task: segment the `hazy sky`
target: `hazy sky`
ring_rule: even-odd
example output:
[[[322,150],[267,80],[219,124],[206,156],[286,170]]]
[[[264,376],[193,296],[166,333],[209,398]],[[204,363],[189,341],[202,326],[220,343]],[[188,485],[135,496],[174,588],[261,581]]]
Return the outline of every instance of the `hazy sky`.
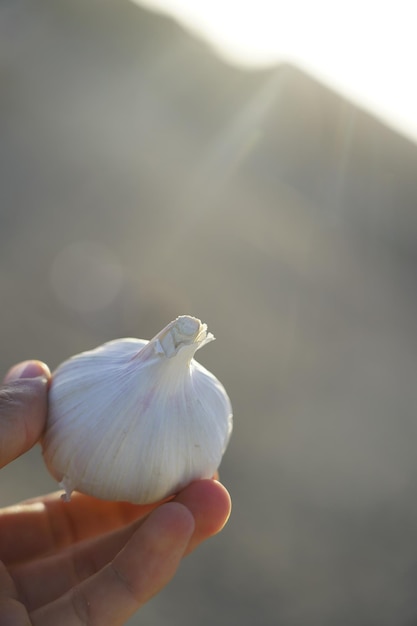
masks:
[[[207,38],[221,53],[234,62],[252,65],[276,63],[285,60],[298,64],[404,133],[417,140],[417,0],[411,0],[258,0],[133,0],[140,4],[169,13]]]

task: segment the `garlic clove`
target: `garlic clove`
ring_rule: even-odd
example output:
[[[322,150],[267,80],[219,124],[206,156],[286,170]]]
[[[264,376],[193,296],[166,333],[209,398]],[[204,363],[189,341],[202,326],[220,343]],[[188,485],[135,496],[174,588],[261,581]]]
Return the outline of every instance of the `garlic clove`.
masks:
[[[183,315],[171,322],[150,341],[129,338],[111,341],[95,349],[72,357],[59,366],[53,375],[49,398],[49,412],[46,429],[42,442],[44,460],[49,470],[65,490],[66,499],[74,489],[107,500],[123,500],[144,504],[158,501],[173,494],[195,479],[212,477],[218,468],[232,432],[232,408],[227,393],[218,379],[194,359],[194,352],[215,338],[197,318]]]

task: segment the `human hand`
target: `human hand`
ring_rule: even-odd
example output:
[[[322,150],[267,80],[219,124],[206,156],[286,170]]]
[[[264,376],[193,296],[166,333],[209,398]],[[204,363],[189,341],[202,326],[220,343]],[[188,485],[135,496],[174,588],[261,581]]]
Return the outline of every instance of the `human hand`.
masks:
[[[201,542],[221,530],[230,515],[230,498],[225,488],[215,480],[201,480],[191,484],[169,502],[157,505],[136,506],[128,503],[108,502],[75,493],[69,503],[63,502],[58,493],[34,499],[0,510],[0,623],[9,626],[119,626],[168,583],[175,573],[183,556],[187,555]],[[0,468],[30,448],[38,441],[45,424],[47,408],[47,389],[51,374],[43,363],[31,361],[11,369],[0,392]]]

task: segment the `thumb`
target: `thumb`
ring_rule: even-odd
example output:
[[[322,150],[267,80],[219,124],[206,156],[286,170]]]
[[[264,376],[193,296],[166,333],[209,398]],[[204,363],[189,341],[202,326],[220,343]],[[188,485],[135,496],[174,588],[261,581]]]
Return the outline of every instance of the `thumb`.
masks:
[[[48,367],[40,361],[26,361],[15,366],[9,370],[0,389],[0,467],[4,466],[31,448],[38,440],[44,428],[47,414],[47,390],[51,375]]]

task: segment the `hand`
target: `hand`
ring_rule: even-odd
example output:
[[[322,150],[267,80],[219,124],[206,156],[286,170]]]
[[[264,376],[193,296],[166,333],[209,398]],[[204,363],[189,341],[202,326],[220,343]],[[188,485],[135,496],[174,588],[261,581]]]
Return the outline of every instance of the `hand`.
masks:
[[[221,530],[230,514],[230,498],[225,488],[215,480],[201,480],[191,484],[169,502],[157,505],[138,506],[125,503],[108,502],[75,493],[69,503],[63,502],[58,493],[34,499],[0,510],[0,622],[9,626],[120,626],[139,608],[166,585],[176,572],[182,558],[204,540]],[[50,376],[48,368],[40,362],[29,361],[10,370],[0,391],[0,468],[30,448],[38,441],[45,424],[47,405],[47,392]]]

